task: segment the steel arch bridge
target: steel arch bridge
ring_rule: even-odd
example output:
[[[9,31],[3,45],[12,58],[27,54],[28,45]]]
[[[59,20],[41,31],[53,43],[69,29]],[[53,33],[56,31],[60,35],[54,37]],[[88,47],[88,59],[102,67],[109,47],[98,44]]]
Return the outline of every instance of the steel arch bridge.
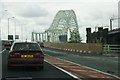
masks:
[[[40,33],[32,32],[32,41],[36,41],[45,42],[43,41],[48,42],[63,42],[61,41],[65,42],[68,41],[67,37],[69,32],[70,36],[70,39],[73,40],[80,40],[80,36],[79,33],[77,20],[75,12],[72,10],[61,10],[59,11],[58,12],[54,18],[54,19],[52,23],[48,29],[46,30],[44,31],[46,32]]]

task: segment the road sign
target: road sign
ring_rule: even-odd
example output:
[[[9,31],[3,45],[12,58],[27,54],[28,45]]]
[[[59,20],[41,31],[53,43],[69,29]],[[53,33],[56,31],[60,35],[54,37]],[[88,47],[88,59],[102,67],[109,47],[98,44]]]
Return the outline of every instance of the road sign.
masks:
[[[15,35],[15,39],[19,39],[19,35]]]
[[[13,35],[8,35],[8,40],[13,40]]]

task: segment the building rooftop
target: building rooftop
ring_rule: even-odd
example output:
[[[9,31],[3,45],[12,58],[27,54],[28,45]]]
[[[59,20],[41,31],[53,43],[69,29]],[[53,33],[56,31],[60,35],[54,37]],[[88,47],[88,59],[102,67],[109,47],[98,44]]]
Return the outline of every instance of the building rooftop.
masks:
[[[113,34],[120,33],[120,28],[116,28],[116,29],[111,30],[107,33],[109,34]]]

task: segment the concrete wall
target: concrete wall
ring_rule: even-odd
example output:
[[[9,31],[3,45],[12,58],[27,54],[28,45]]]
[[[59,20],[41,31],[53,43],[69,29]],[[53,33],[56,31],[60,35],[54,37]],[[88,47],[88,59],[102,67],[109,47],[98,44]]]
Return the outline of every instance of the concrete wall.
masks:
[[[54,47],[64,49],[64,48],[67,49],[72,49],[81,50],[92,51],[94,53],[101,53],[102,51],[102,44],[96,43],[50,43],[46,42],[45,44],[44,42],[44,46],[50,47]]]

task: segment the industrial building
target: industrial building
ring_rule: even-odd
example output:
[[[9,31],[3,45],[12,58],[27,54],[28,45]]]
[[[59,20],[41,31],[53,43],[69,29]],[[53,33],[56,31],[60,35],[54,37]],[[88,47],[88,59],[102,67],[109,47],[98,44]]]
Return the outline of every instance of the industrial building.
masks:
[[[86,34],[87,32],[86,36],[87,38],[86,39],[86,43],[97,43],[110,44],[119,44],[120,46],[120,28],[114,29],[109,31],[108,28],[103,29],[103,27],[98,27],[98,31],[92,33],[91,30],[91,28],[86,28]]]

